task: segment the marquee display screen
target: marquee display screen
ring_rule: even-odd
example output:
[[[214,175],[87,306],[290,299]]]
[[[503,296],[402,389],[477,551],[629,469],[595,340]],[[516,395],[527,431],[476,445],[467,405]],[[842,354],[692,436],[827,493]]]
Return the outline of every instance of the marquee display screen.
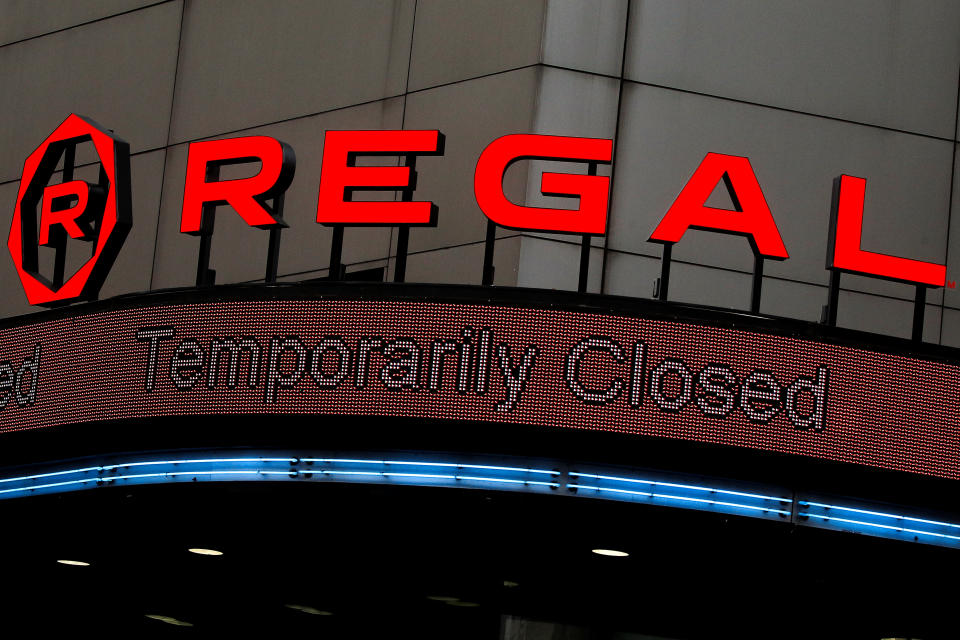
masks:
[[[312,299],[211,301],[179,304],[145,304],[117,310],[79,312],[72,316],[11,327],[0,332],[0,432],[95,421],[178,415],[257,414],[319,414],[417,417],[612,431],[752,448],[950,478],[960,478],[960,367],[956,364],[799,338],[671,320],[491,304],[431,302],[420,299],[340,299],[318,296]]]

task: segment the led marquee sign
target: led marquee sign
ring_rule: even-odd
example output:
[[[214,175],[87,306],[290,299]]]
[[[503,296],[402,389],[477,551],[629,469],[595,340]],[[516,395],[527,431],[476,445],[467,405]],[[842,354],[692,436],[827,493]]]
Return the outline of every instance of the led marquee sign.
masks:
[[[264,290],[272,297],[209,301],[196,292],[193,303],[127,302],[122,309],[88,312],[8,328],[0,334],[0,432],[97,421],[180,415],[273,414],[398,416],[600,430],[752,448],[949,478],[960,477],[960,365],[794,337],[719,327],[700,323],[584,311],[379,297],[368,292],[362,300],[322,295],[285,298],[284,290]]]

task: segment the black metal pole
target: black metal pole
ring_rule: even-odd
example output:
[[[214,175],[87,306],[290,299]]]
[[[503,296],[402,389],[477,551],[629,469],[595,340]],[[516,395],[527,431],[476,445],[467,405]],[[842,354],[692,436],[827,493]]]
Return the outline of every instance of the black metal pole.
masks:
[[[196,279],[196,287],[212,286],[215,282],[215,271],[209,268],[209,264],[215,218],[215,208],[211,207],[205,206],[202,215],[200,242]]]
[[[279,224],[269,229],[268,251],[265,275],[265,283],[275,283],[277,278],[278,270],[279,253],[282,229],[286,225],[281,221],[283,220],[284,198],[285,194],[282,192],[274,198],[273,205],[273,217]]]
[[[97,240],[99,236],[99,229],[103,220],[103,210],[101,209],[91,222],[92,235],[91,250],[91,256],[95,255],[97,251]],[[99,172],[99,185],[107,192],[109,192],[109,179],[107,176],[105,168],[101,164]]]
[[[394,273],[394,282],[404,283],[409,241],[409,233],[410,229],[409,225],[401,225],[398,229],[397,249]],[[409,167],[411,172],[415,171],[417,155],[407,154],[404,160],[404,166]],[[413,188],[406,188],[401,191],[401,202],[411,202],[413,198]]]
[[[400,283],[404,282],[407,259],[409,239],[409,233],[410,229],[409,225],[402,225],[398,228],[397,251],[394,274],[394,282]]]
[[[584,233],[581,243],[581,248],[578,285],[578,293],[585,293],[587,290],[587,286],[589,274],[589,268],[591,241],[591,236]],[[592,176],[597,176],[598,163],[590,162],[588,165],[588,170],[587,175]]]
[[[591,236],[585,234],[582,238],[581,245],[579,270],[578,293],[585,293],[587,289],[589,267],[591,240]]]
[[[267,261],[265,275],[265,283],[275,283],[277,279],[279,254],[282,226],[275,226],[270,228],[269,233]]]
[[[916,289],[913,315],[912,340],[915,342],[922,342],[923,335],[924,321],[926,290],[926,286],[918,285]]]
[[[660,285],[658,293],[658,300],[667,302],[672,251],[672,243],[667,243],[663,245],[663,250],[661,264],[661,270]]]
[[[335,225],[333,228],[333,234],[331,248],[329,270],[329,280],[340,280],[343,274],[342,257],[342,253],[344,230],[344,225]]]
[[[826,324],[828,326],[836,326],[837,320],[837,313],[839,296],[841,271],[832,268],[831,272],[829,285]]]
[[[488,220],[487,225],[485,243],[482,283],[483,286],[492,286],[494,279],[494,267],[493,263],[494,255],[494,249],[496,226],[493,221]]]
[[[215,224],[216,205],[204,204],[201,212],[200,235],[200,246],[199,250],[196,283],[196,287],[214,286],[216,275],[215,270],[209,268],[212,240]],[[209,183],[219,181],[220,169],[219,164],[211,162],[206,165],[205,176],[205,182]]]
[[[74,179],[76,144],[71,144],[66,147],[64,151],[64,160],[62,180],[64,182],[68,182]]]
[[[755,256],[755,261],[752,284],[751,301],[750,313],[758,314],[760,310],[761,293],[763,276],[764,260],[763,256],[758,253]]]

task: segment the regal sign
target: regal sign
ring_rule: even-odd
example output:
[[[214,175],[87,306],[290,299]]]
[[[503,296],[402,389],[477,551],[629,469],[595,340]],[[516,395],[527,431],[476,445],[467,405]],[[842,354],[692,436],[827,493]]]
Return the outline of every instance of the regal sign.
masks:
[[[130,226],[129,155],[127,144],[88,120],[72,114],[26,161],[8,245],[31,304],[47,305],[95,297]],[[588,236],[605,234],[611,179],[596,174],[597,165],[612,163],[613,140],[524,134],[508,135],[493,141],[478,158],[474,180],[475,200],[489,220],[485,280],[492,260],[494,226]],[[344,227],[353,226],[400,226],[398,258],[406,261],[406,232],[410,226],[435,226],[438,213],[435,203],[415,200],[417,156],[444,154],[444,136],[437,130],[393,130],[389,131],[327,131],[317,202],[316,222],[335,228],[330,262],[332,278],[338,278]],[[266,281],[274,282],[283,220],[283,196],[294,176],[296,160],[291,146],[263,135],[190,143],[180,231],[201,236],[197,286],[214,283],[214,272],[207,267],[216,208],[228,205],[250,226],[271,231]],[[763,259],[786,260],[789,255],[748,158],[709,152],[648,239],[664,245],[663,300],[668,279],[669,249],[691,228],[741,235],[748,239],[756,257],[753,311],[758,311]],[[865,179],[841,175],[834,185],[830,246],[826,265],[837,277],[831,281],[831,301],[838,290],[840,271],[904,282],[918,287],[918,308],[922,314],[922,288],[945,286],[945,266],[862,250],[861,245]],[[578,199],[579,207],[573,210],[521,206],[510,201],[503,192],[503,176],[510,165],[527,158],[587,165],[587,173],[543,173],[540,191],[545,195]],[[95,243],[92,257],[67,281],[58,273],[50,280],[39,274],[38,246],[55,247],[59,259],[68,237]],[[60,157],[83,140],[92,140],[101,159],[101,179],[96,185],[67,178],[66,161],[63,182],[49,185]],[[220,169],[228,164],[260,163],[257,174],[243,179],[221,179]],[[722,181],[735,205],[732,211],[709,207],[704,203]],[[355,201],[355,192],[372,190],[401,191],[400,201]],[[357,166],[360,156],[403,157],[403,166]]]

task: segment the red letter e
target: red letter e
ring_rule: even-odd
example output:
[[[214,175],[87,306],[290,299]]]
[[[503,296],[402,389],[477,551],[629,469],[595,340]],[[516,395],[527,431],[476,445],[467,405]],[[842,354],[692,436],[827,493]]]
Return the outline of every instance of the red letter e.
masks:
[[[316,221],[321,224],[351,226],[361,225],[384,226],[412,225],[431,226],[435,224],[437,208],[432,202],[414,202],[409,200],[416,185],[415,159],[417,155],[443,155],[444,136],[438,130],[373,130],[369,131],[327,131],[325,135]],[[352,192],[360,190],[385,191],[404,190],[404,201],[352,201]],[[356,166],[357,156],[393,156],[406,155],[407,166]]]

